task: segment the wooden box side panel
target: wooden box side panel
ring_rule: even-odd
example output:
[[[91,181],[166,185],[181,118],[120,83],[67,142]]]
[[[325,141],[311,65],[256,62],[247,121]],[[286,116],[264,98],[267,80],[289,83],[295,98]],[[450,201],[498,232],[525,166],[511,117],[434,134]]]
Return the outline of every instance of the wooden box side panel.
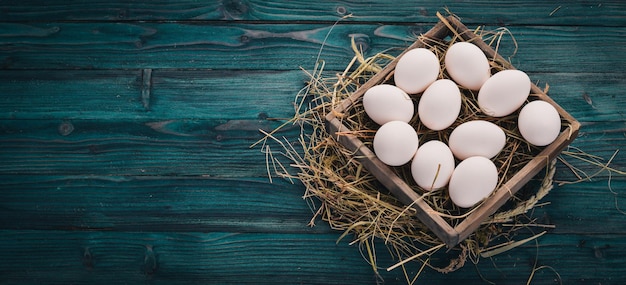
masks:
[[[534,84],[531,85],[531,93],[554,106],[559,114],[569,125],[562,131],[554,142],[547,146],[523,168],[499,188],[472,213],[462,222],[454,228],[459,234],[459,242],[465,239],[479,227],[481,223],[494,213],[524,185],[528,182],[543,169],[560,153],[562,149],[571,143],[576,138],[581,124],[576,120],[553,100],[538,87]],[[480,39],[455,18],[447,17],[448,21],[456,30],[461,37],[466,40],[474,39],[473,43],[477,45],[488,57],[497,61],[508,69],[516,69],[511,65],[492,48]]]
[[[361,163],[401,202],[406,205],[409,205],[416,210],[416,214],[419,220],[435,233],[435,235],[447,244],[454,244],[458,243],[458,233],[444,220],[413,190],[399,177],[393,172],[391,168],[378,159],[373,152],[356,137],[352,135],[343,133],[350,131],[336,118],[331,117],[327,122],[327,128],[341,144],[351,151],[356,159]]]

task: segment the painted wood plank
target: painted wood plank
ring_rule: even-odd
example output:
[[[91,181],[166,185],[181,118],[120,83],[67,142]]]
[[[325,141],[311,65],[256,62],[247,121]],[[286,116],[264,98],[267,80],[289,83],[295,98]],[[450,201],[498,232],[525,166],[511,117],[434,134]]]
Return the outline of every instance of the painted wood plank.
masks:
[[[301,62],[314,62],[319,49],[331,27],[327,25],[237,25],[217,24],[131,23],[59,23],[25,24],[1,23],[0,28],[0,44],[6,47],[0,60],[0,66],[7,68],[69,68],[185,68],[239,69],[244,65],[254,64],[257,69],[297,69]],[[350,50],[350,35],[356,31],[344,28],[340,32],[334,35],[327,45],[327,49],[333,49],[345,56]],[[337,39],[343,44],[339,47],[334,46]],[[29,63],[36,66],[25,66]]]
[[[409,45],[417,34],[430,28],[430,24],[417,26],[409,25],[338,25],[283,24],[191,23],[168,23],[132,22],[128,23],[31,23],[27,24],[5,23],[0,24],[0,66],[4,69],[94,69],[176,68],[296,70],[301,66],[313,66],[323,42],[325,46],[320,58],[326,61],[328,70],[342,70],[354,53],[350,48],[350,38],[355,37],[368,56],[390,48],[401,49]],[[518,40],[520,52],[514,64],[520,69],[530,72],[604,72],[603,66],[626,66],[626,59],[612,55],[626,53],[626,27],[606,27],[600,35],[595,27],[531,26],[519,26],[509,28]],[[502,43],[501,55],[508,56],[514,45]],[[592,61],[598,69],[589,69]],[[555,57],[569,59],[556,61]]]
[[[115,283],[187,284],[200,283],[223,284],[275,284],[279,283],[328,284],[344,284],[351,282],[366,284],[373,280],[371,269],[364,261],[356,248],[347,246],[345,242],[335,244],[337,236],[333,234],[276,234],[252,233],[248,234],[215,232],[211,233],[180,233],[102,232],[8,231],[0,231],[0,256],[4,260],[0,265],[3,284],[70,283],[74,284]],[[317,247],[332,249],[312,252],[308,249]]]
[[[513,25],[543,23],[553,25],[595,25],[599,26],[624,25],[623,12],[626,8],[622,1],[582,1],[563,3],[555,3],[547,1],[508,1],[504,3],[495,3],[491,1],[434,1],[417,3],[409,0],[381,1],[317,1],[314,6],[307,1],[266,1],[258,0],[238,1],[232,0],[201,2],[188,0],[182,1],[155,1],[148,3],[137,1],[92,1],[88,3],[57,0],[48,1],[43,5],[37,1],[23,1],[11,0],[0,3],[0,18],[6,21],[120,21],[138,20],[169,21],[245,20],[251,21],[334,21],[345,15],[352,14],[353,18],[346,20],[352,22],[436,22],[435,12],[444,12],[446,7],[461,17],[466,24],[488,24]]]
[[[42,70],[24,72],[0,71],[1,85],[0,90],[2,94],[0,100],[5,118],[18,119],[39,118],[46,119],[71,118],[77,116],[83,116],[89,118],[108,116],[113,117],[115,113],[129,114],[146,112],[141,106],[139,98],[141,74],[140,70],[98,70],[80,71],[64,70],[60,71]],[[34,118],[33,113],[38,113]]]
[[[199,283],[240,284],[270,284],[287,283],[310,284],[377,284],[371,268],[362,258],[357,249],[342,242],[335,244],[337,236],[332,234],[196,233],[131,232],[127,233],[106,232],[24,231],[2,230],[0,234],[0,271],[5,284],[71,283],[76,284],[113,283],[194,284]],[[539,239],[539,248],[532,242],[490,259],[483,259],[476,265],[469,264],[458,271],[443,275],[427,268],[417,282],[432,284],[484,284],[488,281],[500,284],[526,284],[536,260],[536,266],[550,266],[558,273],[563,284],[620,284],[626,282],[621,258],[626,251],[623,235],[545,235]],[[385,272],[384,268],[394,263],[384,253],[383,245],[379,244],[379,262],[385,284],[407,284],[400,271]],[[554,284],[558,278],[550,269],[537,271],[533,284]],[[416,274],[418,267],[414,264],[409,267],[410,274]],[[441,261],[436,258],[431,261],[436,264]]]
[[[357,16],[334,28],[322,57],[330,70],[341,70],[353,54],[348,48],[349,34],[357,34],[370,55],[387,47],[409,45],[411,36],[428,28],[440,3],[409,3],[411,10],[373,2],[325,1],[315,5],[301,1],[224,1],[220,3],[166,2],[139,5],[127,2],[63,3],[51,0],[44,6],[0,2],[0,19],[12,22],[0,24],[0,66],[5,69],[0,84],[0,134],[0,165],[3,169],[0,246],[0,282],[9,284],[142,282],[149,283],[276,283],[375,284],[374,277],[355,247],[335,243],[338,234],[323,228],[304,228],[309,213],[297,187],[284,183],[266,184],[262,154],[246,147],[259,136],[255,129],[273,126],[262,118],[291,114],[290,100],[303,81],[297,66],[311,67],[327,31],[340,14],[351,13]],[[466,2],[448,3],[451,8],[465,7],[464,23],[509,25],[521,48],[513,64],[531,73],[531,79],[551,84],[550,94],[584,123],[575,145],[588,152],[606,157],[626,145],[623,111],[624,62],[624,3],[557,3],[526,1],[519,3]],[[625,228],[622,212],[624,179],[612,176],[613,195],[608,188],[606,173],[591,182],[555,188],[546,200],[553,203],[536,210],[533,215],[558,227],[540,239],[539,264],[556,268],[566,284],[622,284]],[[498,284],[526,284],[537,250],[530,244],[489,260],[482,260],[477,267],[469,264],[458,273],[443,275],[428,270],[419,282],[433,284],[485,284],[475,272]],[[554,284],[555,276],[548,270],[538,271],[535,283]],[[383,275],[388,284],[405,283],[398,272]],[[614,159],[614,166],[625,169],[624,153]],[[558,178],[573,177],[561,168]],[[478,13],[479,5],[495,5]],[[239,87],[229,93],[228,83]],[[395,261],[383,260],[385,266]]]
[[[147,89],[143,83],[143,71],[134,70],[0,70],[0,117],[7,119],[55,119],[60,120],[83,119],[153,119],[155,124],[172,119],[232,120],[256,120],[260,118],[285,118],[293,116],[294,111],[293,98],[307,79],[305,73],[297,69],[285,71],[235,70],[152,70],[150,84]],[[230,127],[225,124],[222,128]]]
[[[231,176],[265,176],[264,157],[256,150],[248,150],[247,146],[260,137],[257,128],[270,128],[266,121],[251,120],[181,120],[136,122],[84,121],[61,120],[54,122],[30,120],[26,123],[21,121],[3,121],[3,137],[7,143],[3,152],[6,163],[2,165],[5,173],[60,174],[78,174],[109,173],[113,175],[165,175],[169,174]],[[615,87],[624,82],[619,76],[608,75],[604,77],[597,74],[541,74],[536,77],[551,76],[549,82],[573,82],[586,88],[597,89],[597,99],[589,105],[583,96],[578,96],[576,88],[569,90],[563,88],[570,85],[551,85],[552,94],[567,95],[566,99],[555,98],[568,109],[580,107],[580,111],[572,112],[575,116],[593,111],[595,115],[588,117],[595,121],[587,122],[574,146],[607,158],[616,150],[625,145],[623,137],[624,123],[620,116],[619,97],[615,98],[611,86]],[[171,74],[172,81],[174,91],[179,84],[184,87],[187,71]],[[226,152],[234,156],[219,168],[212,167]],[[235,144],[223,150],[211,151],[206,149],[206,145]],[[152,152],[158,152],[167,163],[167,168],[162,167],[164,162],[150,158]],[[135,160],[120,162],[131,151]],[[614,162],[618,166],[625,165],[619,155]],[[84,78],[99,78],[101,70],[96,73]],[[257,160],[254,167],[240,165]],[[162,152],[164,144],[175,150]],[[41,103],[43,107],[49,108],[57,105]],[[589,166],[581,165],[582,169],[593,170]],[[111,132],[125,128],[127,132]],[[44,108],[41,114],[52,112]],[[38,153],[33,154],[30,149],[38,149]],[[49,163],[40,163],[44,157]],[[204,71],[199,71],[196,76],[200,77]],[[45,91],[55,88],[41,88]],[[189,157],[195,157],[191,163]],[[104,136],[108,139],[97,139]],[[272,77],[268,81],[277,80]]]
[[[216,178],[197,176],[109,176],[101,174],[92,175],[34,176],[17,175],[3,176],[0,186],[3,190],[0,205],[0,228],[7,229],[70,230],[133,232],[137,231],[186,232],[221,232],[322,233],[331,232],[325,222],[314,228],[307,226],[314,214],[302,197],[304,190],[300,184],[291,184],[279,179],[271,183],[265,178]]]
[[[510,252],[495,256],[493,260],[483,259],[478,269],[484,278],[498,284],[525,284],[531,274],[527,274],[537,261],[535,267],[544,266],[549,266],[557,272],[558,276],[548,268],[538,271],[531,284],[558,284],[559,276],[563,284],[620,284],[625,282],[623,274],[618,273],[623,270],[621,257],[625,248],[623,244],[623,235],[543,235],[538,242],[539,247],[535,242],[531,242]],[[462,283],[462,278],[457,280]]]
[[[224,146],[219,146],[221,141],[206,142],[193,137],[155,133],[155,137],[147,136],[146,125],[133,132],[132,123],[110,124],[99,124],[88,121],[85,125],[78,125],[76,134],[69,134],[67,139],[57,134],[56,126],[43,121],[41,139],[27,139],[18,131],[3,135],[1,170],[5,177],[2,183],[4,210],[7,225],[18,216],[30,217],[31,223],[22,222],[23,227],[93,228],[110,227],[125,229],[140,227],[151,229],[156,224],[166,224],[175,229],[190,229],[186,219],[210,219],[214,214],[237,227],[247,215],[255,217],[254,213],[239,213],[234,220],[225,219],[219,212],[233,210],[222,206],[221,201],[237,201],[241,191],[230,193],[228,185],[252,188],[249,204],[262,203],[255,199],[267,195],[256,191],[267,192],[278,187],[277,197],[269,196],[268,205],[283,195],[291,197],[291,206],[306,206],[299,198],[303,191],[296,186],[284,185],[278,178],[276,186],[267,184],[264,156],[258,149],[249,149],[250,139],[222,139]],[[625,218],[615,206],[615,197],[620,204],[621,198],[612,194],[607,184],[608,174],[604,173],[593,179],[593,183],[584,183],[556,188],[547,200],[556,205],[547,207],[544,218],[558,225],[557,231],[578,233],[604,231],[623,233],[624,229],[619,222]],[[626,137],[618,130],[610,131],[611,124],[594,123],[596,131],[585,133],[572,144],[586,152],[608,159],[619,148],[626,145]],[[194,187],[198,187],[198,195],[206,195],[207,205],[213,203],[212,194],[227,195],[216,200],[217,209],[202,214],[196,210],[186,214],[187,207],[176,210],[177,203],[197,203],[183,193],[197,194]],[[595,173],[599,168],[584,162],[565,157],[574,166],[590,174]],[[565,166],[560,165],[556,180],[572,181],[577,179]],[[620,152],[610,166],[626,170],[626,154]],[[623,176],[614,176],[610,184],[620,194],[625,182]],[[593,222],[600,215],[607,221],[616,222],[599,230]],[[590,210],[578,214],[574,220],[569,213],[573,206]],[[161,212],[176,212],[155,222],[152,218]],[[197,227],[213,229],[216,225],[207,220]],[[102,132],[111,129],[128,130],[130,134]],[[71,203],[78,203],[77,212],[64,208]],[[258,221],[269,229],[273,219]],[[154,195],[162,195],[160,202],[145,198]],[[18,128],[26,125],[24,121],[11,122]],[[307,212],[298,216],[303,224],[307,219]],[[181,196],[171,201],[171,191]],[[107,201],[112,208],[103,208],[102,201]],[[46,219],[40,219],[41,210],[47,213]],[[133,206],[133,212],[127,212],[126,206]],[[127,205],[129,200],[135,200],[137,204]],[[231,133],[241,135],[243,131],[239,130]],[[60,139],[48,139],[56,134]],[[288,138],[297,135],[287,133]],[[290,214],[278,212],[284,217]],[[217,226],[228,227],[218,222]],[[90,123],[94,129],[86,128]],[[160,204],[163,208],[153,207]],[[180,127],[188,130],[192,127]],[[117,208],[117,202],[123,203]],[[123,218],[127,216],[139,219]],[[270,211],[264,206],[263,211]],[[104,222],[112,219],[113,223]]]
[[[217,130],[222,124],[216,126],[215,122],[195,120],[187,121],[171,121],[155,124],[150,122],[122,121],[113,122],[92,120],[51,122],[43,120],[28,120],[26,121],[0,121],[3,135],[0,139],[0,158],[3,162],[0,166],[0,174],[65,175],[99,174],[104,175],[180,175],[228,177],[239,177],[243,176],[266,177],[267,173],[265,162],[266,158],[260,147],[250,148],[262,136],[255,127],[264,127],[263,121],[240,121],[228,130]],[[572,145],[586,152],[608,159],[616,150],[623,149],[626,145],[624,121],[606,123],[598,122],[583,126],[583,132]],[[297,144],[298,129],[294,127],[276,135]],[[626,154],[620,153],[612,162],[619,169],[625,165]],[[578,163],[578,167],[590,173],[596,168],[590,164]],[[270,144],[275,151],[281,150],[277,144]]]
[[[313,211],[302,197],[304,190],[300,184],[291,184],[276,178],[272,185],[264,178],[245,177],[231,178],[218,178],[191,176],[112,176],[88,175],[43,176],[31,175],[2,176],[0,186],[3,190],[0,206],[0,226],[4,229],[71,230],[193,232],[213,232],[218,231],[241,232],[304,233],[332,233],[325,222],[317,221],[315,227],[311,228],[307,225],[313,216]],[[536,209],[529,215],[540,224],[551,224],[557,227],[550,234],[626,234],[625,216],[626,201],[623,197],[626,178],[614,176],[609,189],[606,176],[599,176],[588,182],[554,188],[542,202],[549,202],[549,205]],[[599,228],[595,221],[602,216],[603,226]],[[586,209],[574,213],[571,209]]]
[[[270,126],[262,121],[238,121],[232,129],[227,122],[203,121],[192,120],[188,121],[147,122],[125,121],[105,121],[91,120],[75,121],[17,120],[1,122],[4,134],[0,139],[0,161],[0,174],[73,175],[87,174],[100,175],[189,175],[229,177],[250,176],[267,177],[265,162],[266,158],[259,148],[250,148],[251,145],[262,137],[257,127],[265,127]],[[284,134],[290,137],[296,137],[298,130],[294,128]],[[218,130],[223,126],[224,130]]]
[[[258,150],[246,148],[253,141],[233,142],[236,147],[228,148],[225,152],[205,149],[193,138],[189,140],[175,136],[170,138],[166,135],[148,143],[138,135],[136,139],[121,138],[119,142],[115,138],[103,139],[103,143],[93,145],[102,135],[101,130],[129,128],[130,124],[124,123],[120,125],[98,125],[92,130],[77,131],[78,142],[59,140],[44,140],[36,144],[25,139],[14,141],[15,145],[3,141],[3,172],[17,176],[7,176],[7,184],[1,187],[10,191],[17,191],[13,198],[5,200],[8,222],[22,210],[13,206],[25,207],[25,215],[42,222],[23,226],[40,227],[50,225],[66,228],[82,227],[74,222],[86,216],[88,223],[84,227],[105,227],[99,223],[106,215],[100,214],[101,206],[98,201],[107,200],[106,196],[119,197],[112,191],[121,191],[127,187],[135,192],[125,194],[142,198],[146,189],[165,193],[179,186],[178,181],[185,185],[189,181],[194,185],[218,177],[219,181],[227,183],[244,184],[250,175],[255,175],[266,182],[264,158]],[[604,226],[601,231],[623,232],[619,221],[625,219],[616,207],[614,197],[610,192],[606,182],[607,173],[594,178],[595,184],[584,183],[556,189],[554,193],[561,193],[565,196],[549,196],[548,200],[559,206],[554,211],[549,206],[546,218],[559,226],[557,230],[574,233],[599,231],[593,221],[598,215],[614,221],[616,227]],[[626,139],[620,130],[612,131],[604,124],[594,123],[599,130],[582,135],[573,145],[590,153],[608,158],[618,147],[626,145]],[[90,198],[86,200],[88,209],[69,213],[79,215],[68,217],[64,209],[74,191]],[[125,229],[134,225],[151,228],[152,219],[138,221],[128,220],[132,225],[122,224],[116,226]],[[588,164],[570,159],[572,164],[590,174],[599,169]],[[568,213],[573,204],[589,210],[573,220]],[[52,220],[41,220],[26,209],[39,209],[46,210]],[[613,161],[612,166],[621,169],[626,167],[625,156],[622,151]],[[573,180],[577,179],[561,165],[557,180]],[[176,224],[176,219],[167,217],[161,222],[172,225],[174,229],[185,228],[185,219]],[[619,191],[624,183],[623,177],[612,177],[612,188]],[[151,215],[157,212],[150,203],[148,208],[136,208],[140,212],[144,210]],[[27,197],[23,193],[40,186],[44,187]],[[54,180],[42,175],[68,175]],[[110,182],[111,190],[103,191],[101,186]],[[67,185],[81,189],[62,192]],[[113,215],[121,220],[123,215],[112,209]],[[178,175],[182,178],[163,177],[159,175]],[[56,131],[53,125],[45,129],[52,133]],[[51,134],[42,132],[41,137],[46,138]],[[281,187],[262,183],[263,187]],[[133,212],[130,217],[144,217]],[[167,187],[159,188],[155,186],[162,183]],[[211,228],[215,224],[207,223],[205,227]],[[142,185],[148,179],[150,186]],[[237,199],[236,195],[226,200]],[[15,124],[24,125],[22,120]],[[179,154],[187,149],[189,153]],[[61,200],[52,197],[60,196]],[[89,184],[96,188],[90,189]]]
[[[0,87],[13,96],[1,96],[0,113],[7,118],[0,121],[0,141],[4,146],[0,153],[5,162],[0,167],[0,172],[6,174],[84,174],[105,173],[113,175],[166,175],[265,176],[265,158],[258,148],[252,149],[247,148],[262,136],[257,129],[272,130],[281,121],[268,121],[265,117],[291,117],[291,101],[300,83],[293,83],[303,74],[299,71],[270,73],[242,72],[230,77],[219,78],[212,71],[166,70],[154,72],[151,110],[146,111],[141,103],[139,87],[128,89],[127,83],[139,81],[137,72],[129,72],[123,80],[124,71],[62,71],[41,75],[36,71],[2,72],[12,80]],[[531,74],[531,78],[550,83],[550,95],[584,125],[574,145],[586,151],[608,158],[616,150],[625,147],[623,132],[626,128],[623,115],[624,96],[616,96],[618,90],[626,88],[622,74],[601,74],[595,73],[575,74],[553,73]],[[289,127],[281,135],[294,141],[298,135],[297,127]],[[228,92],[227,88],[233,84],[238,87]],[[624,163],[619,155],[615,163]],[[243,84],[254,80],[257,84]],[[98,91],[84,93],[84,89]]]
[[[233,120],[253,120],[259,118],[291,118],[295,112],[294,99],[298,91],[304,87],[309,79],[303,70],[297,69],[284,71],[278,70],[254,70],[255,66],[245,66],[245,70],[155,70],[153,74],[153,95],[155,99],[150,109],[150,113],[159,118],[209,118]],[[233,126],[222,125],[222,129],[237,128]],[[170,106],[180,106],[174,109]]]
[[[304,71],[297,69],[287,71],[180,69],[157,69],[152,71],[148,99],[142,86],[143,74],[141,70],[0,70],[0,119],[46,119],[62,121],[81,120],[142,120],[155,126],[160,124],[166,128],[169,120],[212,120],[214,124],[205,127],[226,130],[253,130],[272,127],[263,118],[290,118],[294,112],[293,100],[308,79]],[[623,121],[625,98],[617,94],[626,88],[626,73],[616,70],[602,73],[588,72],[528,72],[532,80],[541,87],[550,84],[549,95],[581,122]],[[198,134],[199,129],[182,130],[170,130],[185,135]],[[602,68],[597,64],[598,57],[585,66],[596,68]],[[326,76],[331,77],[338,71],[327,70]]]
[[[626,234],[626,226],[624,222],[626,215],[624,211],[626,207],[625,191],[626,179],[622,178],[611,178],[611,188],[608,187],[608,177],[596,177],[593,181],[567,186],[555,187],[544,200],[551,204],[538,211],[533,215],[545,223],[557,226],[550,234],[605,234],[609,235],[620,234]],[[598,225],[600,218],[602,226]]]

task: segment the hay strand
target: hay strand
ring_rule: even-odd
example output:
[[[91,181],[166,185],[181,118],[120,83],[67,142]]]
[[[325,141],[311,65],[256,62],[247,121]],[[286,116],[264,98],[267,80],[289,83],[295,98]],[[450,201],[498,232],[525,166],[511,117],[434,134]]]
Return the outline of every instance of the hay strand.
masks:
[[[450,272],[462,267],[468,258],[475,260],[499,254],[542,236],[544,232],[519,241],[501,240],[505,235],[518,230],[534,226],[548,228],[552,225],[539,225],[533,220],[525,221],[527,213],[552,190],[555,162],[548,163],[543,177],[539,177],[539,184],[524,191],[518,191],[509,204],[484,222],[479,229],[466,240],[447,252],[458,252],[458,256],[448,258],[446,265],[434,265],[430,257],[446,246],[416,217],[414,208],[402,204],[381,185],[358,161],[353,153],[338,143],[336,139],[327,132],[324,118],[396,57],[392,54],[378,53],[370,57],[365,57],[352,38],[350,43],[354,56],[343,71],[330,76],[325,70],[325,62],[318,56],[313,70],[305,73],[310,79],[295,97],[294,106],[295,115],[271,132],[262,131],[264,138],[252,145],[261,145],[266,157],[268,176],[276,176],[301,182],[305,189],[303,196],[313,213],[309,225],[313,226],[318,218],[327,222],[331,228],[342,232],[337,241],[352,237],[350,244],[358,244],[363,256],[372,267],[373,271],[378,274],[376,240],[383,241],[396,263],[390,266],[382,267],[390,271],[401,267],[409,284],[413,284],[421,272],[427,267],[442,273]],[[463,88],[463,106],[459,119],[451,128],[464,122],[476,119],[488,120],[502,127],[507,136],[507,145],[494,160],[499,170],[499,186],[541,151],[524,141],[516,130],[515,116],[492,118],[483,115],[476,103],[476,93]],[[452,204],[445,190],[427,192],[411,182],[411,186],[425,202],[450,224],[457,224],[473,210],[460,209]],[[350,127],[350,134],[356,136],[366,144],[371,144],[377,126],[364,113],[361,102],[354,100],[352,107],[335,116]],[[489,32],[477,27],[476,31],[482,39],[499,46],[503,37],[512,33],[504,28]],[[412,123],[423,140],[436,139],[447,142],[447,135],[443,132],[430,131],[414,119]],[[295,144],[284,138],[279,139],[275,137],[279,129],[291,125],[300,126],[301,132]],[[422,38],[437,55],[442,56],[451,43],[464,39],[456,33],[449,42],[438,42]],[[417,275],[410,279],[404,267],[410,262],[421,262]],[[490,60],[493,72],[505,69],[511,64],[494,59]],[[393,170],[406,181],[412,181],[409,169],[398,167]],[[270,148],[269,142],[278,145],[280,151]],[[579,157],[593,161],[593,158],[578,154]],[[441,76],[448,77],[444,67]],[[438,17],[445,23],[445,18],[438,13]]]
[[[387,271],[391,271],[398,267],[403,265],[407,263],[424,255],[433,253],[440,249],[444,247],[446,245],[443,243],[424,251],[423,251],[408,258],[400,262],[399,262],[392,266],[387,268]]]
[[[530,241],[538,238],[542,236],[547,232],[545,231],[525,239],[518,241],[505,243],[501,244],[488,248],[487,248],[480,252],[481,257],[486,258],[492,257],[507,251],[524,244]]]

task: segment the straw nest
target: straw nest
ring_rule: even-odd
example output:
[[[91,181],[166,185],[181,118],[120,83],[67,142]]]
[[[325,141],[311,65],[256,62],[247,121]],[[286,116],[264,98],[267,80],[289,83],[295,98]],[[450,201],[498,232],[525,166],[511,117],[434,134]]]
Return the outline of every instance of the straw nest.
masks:
[[[533,208],[544,204],[537,204],[552,188],[555,163],[551,164],[503,207],[482,224],[477,231],[454,248],[442,250],[445,246],[415,215],[413,209],[402,204],[393,196],[356,160],[351,152],[337,142],[326,130],[324,118],[333,108],[394,59],[393,51],[388,51],[365,58],[353,40],[352,45],[355,55],[342,73],[331,75],[324,72],[324,61],[318,61],[313,71],[307,73],[310,79],[307,84],[295,97],[295,116],[259,141],[267,158],[268,174],[300,181],[306,189],[303,197],[308,201],[314,212],[310,225],[319,218],[328,223],[332,228],[343,232],[339,240],[350,237],[352,244],[357,244],[375,272],[382,268],[389,270],[402,269],[409,284],[413,282],[426,266],[445,274],[460,268],[469,260],[475,263],[482,257],[489,257],[515,247],[541,235],[552,225],[540,225],[526,214]],[[470,120],[481,119],[493,122],[504,128],[507,135],[507,146],[493,161],[499,169],[500,184],[505,181],[540,151],[523,140],[516,128],[516,115],[499,118],[489,117],[481,113],[476,103],[476,93],[462,88],[463,97],[462,110],[458,120],[451,128]],[[429,192],[421,191],[411,178],[409,166],[393,168],[404,179],[451,225],[458,224],[470,211],[457,208],[450,201],[445,189]],[[370,144],[378,126],[365,115],[361,103],[357,102],[351,109],[341,115],[344,123],[366,144]],[[497,51],[503,36],[511,34],[505,29],[490,31],[478,28],[474,32]],[[420,142],[436,138],[446,143],[448,131],[432,131],[423,127],[415,117],[411,122],[420,136]],[[297,139],[278,138],[275,133],[285,126],[298,124],[302,131]],[[453,37],[444,42],[425,42],[440,59],[449,45],[462,39]],[[377,261],[377,256],[386,252],[391,255],[397,263],[381,265]],[[511,65],[507,62],[490,61],[492,73]],[[416,262],[419,269],[414,277],[408,276],[408,264]],[[449,78],[444,69],[438,78]],[[279,152],[270,148],[271,144],[280,146]],[[519,234],[521,229],[525,230],[523,239]],[[377,249],[376,245],[383,245],[384,249]]]

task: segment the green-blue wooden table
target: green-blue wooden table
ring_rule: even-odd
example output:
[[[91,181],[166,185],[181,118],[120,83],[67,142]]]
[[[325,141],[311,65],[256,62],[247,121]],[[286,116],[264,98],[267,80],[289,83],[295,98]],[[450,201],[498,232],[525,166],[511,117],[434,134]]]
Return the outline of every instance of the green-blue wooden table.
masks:
[[[302,198],[303,186],[278,179],[268,181],[264,154],[249,146],[262,137],[258,129],[271,129],[294,113],[292,99],[308,78],[300,68],[311,71],[320,50],[328,72],[342,71],[353,56],[349,40],[355,36],[368,56],[392,47],[403,48],[438,20],[434,13],[451,9],[470,29],[484,24],[488,28],[508,27],[520,48],[511,63],[528,73],[539,86],[551,85],[549,94],[584,125],[573,146],[607,159],[626,146],[626,4],[621,1],[426,1],[267,1],[263,0],[179,1],[29,1],[5,0],[0,3],[0,284],[353,284],[406,284],[402,271],[381,272],[383,280],[376,277],[357,247],[348,245],[349,237],[337,243],[340,233],[318,220],[315,227],[307,226],[313,214]],[[605,171],[590,181],[557,187],[549,194],[538,218],[557,227],[533,242],[445,275],[427,269],[417,280],[418,284],[526,284],[533,267],[548,266],[536,272],[531,284],[566,284],[626,284],[626,214],[626,178]],[[626,153],[618,152],[610,166],[625,170]],[[598,168],[573,160],[573,164],[592,175]],[[573,179],[573,175],[561,164],[556,178]],[[379,264],[386,267],[397,262],[380,254]],[[511,54],[511,40],[504,45],[503,55]],[[297,135],[296,128],[283,132],[286,137]]]

